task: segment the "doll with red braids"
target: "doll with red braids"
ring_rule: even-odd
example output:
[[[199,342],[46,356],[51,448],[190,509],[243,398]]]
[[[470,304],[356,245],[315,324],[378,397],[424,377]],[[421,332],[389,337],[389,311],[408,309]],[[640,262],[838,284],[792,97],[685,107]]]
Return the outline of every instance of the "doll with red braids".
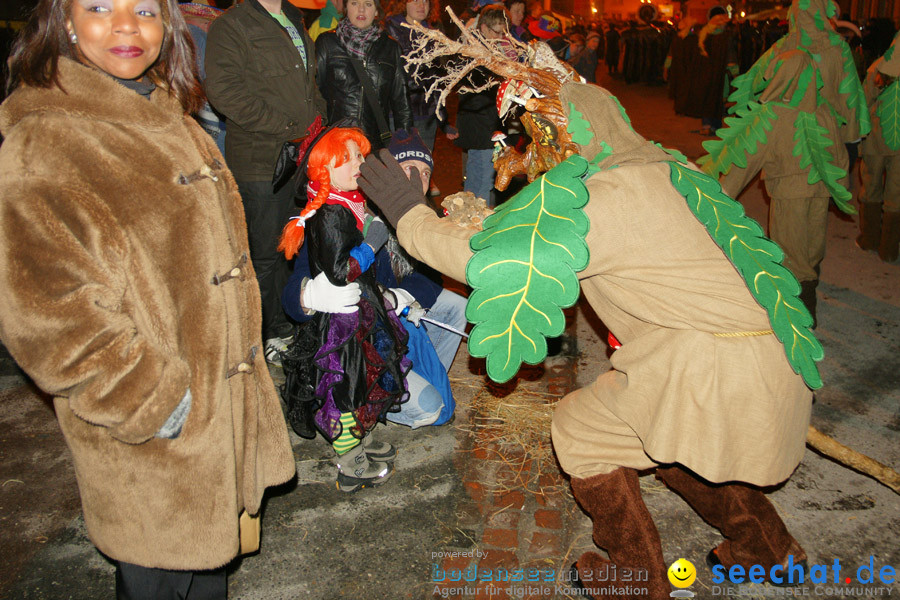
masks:
[[[375,254],[388,239],[387,227],[367,209],[364,197],[357,190],[359,168],[370,149],[369,141],[358,128],[331,128],[322,133],[311,135],[306,172],[309,180],[306,186],[307,203],[301,214],[286,225],[278,247],[290,260],[303,242],[307,242],[312,279],[329,287],[359,285],[360,298],[352,312],[316,313],[314,317],[319,343],[314,359],[317,373],[315,394],[318,407],[314,418],[317,429],[332,443],[337,455],[337,489],[349,492],[384,482],[391,474],[396,451],[390,444],[373,442],[370,432],[379,421],[384,423],[386,412],[399,411],[399,404],[407,399],[405,375],[412,366],[406,356],[408,335],[395,314],[396,299],[377,284],[373,264]]]

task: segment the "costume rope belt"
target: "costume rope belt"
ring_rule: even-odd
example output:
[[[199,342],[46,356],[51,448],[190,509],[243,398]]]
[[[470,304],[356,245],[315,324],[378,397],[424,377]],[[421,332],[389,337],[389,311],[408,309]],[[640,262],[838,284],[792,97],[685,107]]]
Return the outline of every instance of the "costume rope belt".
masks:
[[[748,337],[769,335],[775,332],[771,329],[766,330],[748,331],[718,333],[712,334],[716,337],[724,337],[728,338],[735,337]]]

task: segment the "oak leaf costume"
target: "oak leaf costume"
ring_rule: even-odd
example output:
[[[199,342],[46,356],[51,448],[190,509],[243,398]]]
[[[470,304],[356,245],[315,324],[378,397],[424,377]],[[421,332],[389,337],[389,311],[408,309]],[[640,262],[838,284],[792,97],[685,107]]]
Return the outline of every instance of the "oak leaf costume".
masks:
[[[814,316],[820,264],[824,257],[829,200],[832,196],[849,211],[848,162],[845,146],[840,142],[839,125],[827,103],[819,103],[821,79],[813,58],[803,50],[791,50],[779,54],[769,65],[766,76],[767,86],[756,103],[743,115],[726,119],[727,127],[717,133],[723,140],[704,144],[712,154],[701,159],[704,169],[714,176],[723,171],[721,186],[731,197],[737,197],[748,183],[761,171],[771,200],[769,215],[769,236],[785,250],[785,264],[803,285],[802,298]]]
[[[853,214],[855,210],[850,204],[847,173],[850,168],[847,150],[871,129],[862,88],[856,74],[850,49],[828,20],[836,15],[837,8],[832,0],[794,0],[790,8],[790,31],[775,44],[743,75],[734,81],[735,90],[728,98],[735,103],[728,111],[735,116],[725,120],[728,128],[718,133],[721,140],[703,143],[710,155],[700,160],[705,171],[714,177],[724,173],[723,188],[735,197],[760,170],[764,170],[767,189],[773,200],[769,216],[769,235],[786,250],[786,264],[804,287],[801,297],[815,319],[819,266],[824,257],[828,201],[831,196],[842,211]]]
[[[658,533],[640,496],[636,470],[660,466],[658,475],[727,538],[714,552],[723,565],[780,564],[790,554],[800,561],[803,553],[761,491],[743,484],[773,485],[789,477],[803,455],[812,397],[802,377],[794,372],[762,306],[752,296],[745,282],[673,185],[673,157],[632,130],[617,100],[599,87],[570,82],[562,85],[560,99],[571,120],[578,110],[595,134],[590,140],[573,135],[582,156],[590,160],[594,173],[584,181],[590,196],[584,210],[591,224],[585,240],[590,251],[589,263],[578,275],[585,298],[623,345],[611,357],[613,369],[560,401],[552,425],[553,444],[563,469],[571,475],[574,495],[594,520],[594,539],[618,566],[649,570],[648,598],[667,599],[669,590]],[[374,187],[379,171],[370,158],[362,171],[361,187],[396,225],[401,244],[414,256],[458,280],[465,278],[471,232],[439,219],[423,205],[391,210],[387,196]],[[577,562],[580,575],[598,571],[608,561],[588,552]]]

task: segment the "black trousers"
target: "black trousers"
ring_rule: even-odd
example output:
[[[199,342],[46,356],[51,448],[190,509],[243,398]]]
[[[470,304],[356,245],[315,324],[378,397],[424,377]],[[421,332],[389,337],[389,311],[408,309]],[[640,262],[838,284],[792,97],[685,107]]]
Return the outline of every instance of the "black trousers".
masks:
[[[291,216],[299,213],[293,202],[294,186],[290,182],[282,187],[277,193],[273,192],[271,182],[259,181],[237,181],[241,195],[247,224],[251,261],[256,272],[262,303],[262,340],[278,337],[283,338],[291,335],[292,327],[281,307],[281,294],[290,275],[290,268],[283,255],[276,250],[282,230]]]
[[[227,596],[227,586],[225,567],[210,571],[175,571],[145,567],[123,562],[116,562],[116,600],[225,600]]]

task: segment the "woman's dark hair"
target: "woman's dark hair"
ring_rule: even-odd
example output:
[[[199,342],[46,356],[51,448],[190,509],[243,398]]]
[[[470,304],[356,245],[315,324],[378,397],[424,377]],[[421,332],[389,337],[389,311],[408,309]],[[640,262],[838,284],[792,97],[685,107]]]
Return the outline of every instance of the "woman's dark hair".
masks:
[[[58,78],[58,62],[60,56],[81,62],[73,44],[69,40],[66,23],[73,0],[39,0],[29,20],[16,39],[10,56],[8,89],[10,93],[20,84],[48,88],[54,86],[61,87]],[[187,113],[195,112],[203,105],[203,93],[198,81],[194,46],[188,29],[175,0],[159,0],[163,19],[164,35],[158,60],[147,70],[147,75],[151,81],[176,97]]]

